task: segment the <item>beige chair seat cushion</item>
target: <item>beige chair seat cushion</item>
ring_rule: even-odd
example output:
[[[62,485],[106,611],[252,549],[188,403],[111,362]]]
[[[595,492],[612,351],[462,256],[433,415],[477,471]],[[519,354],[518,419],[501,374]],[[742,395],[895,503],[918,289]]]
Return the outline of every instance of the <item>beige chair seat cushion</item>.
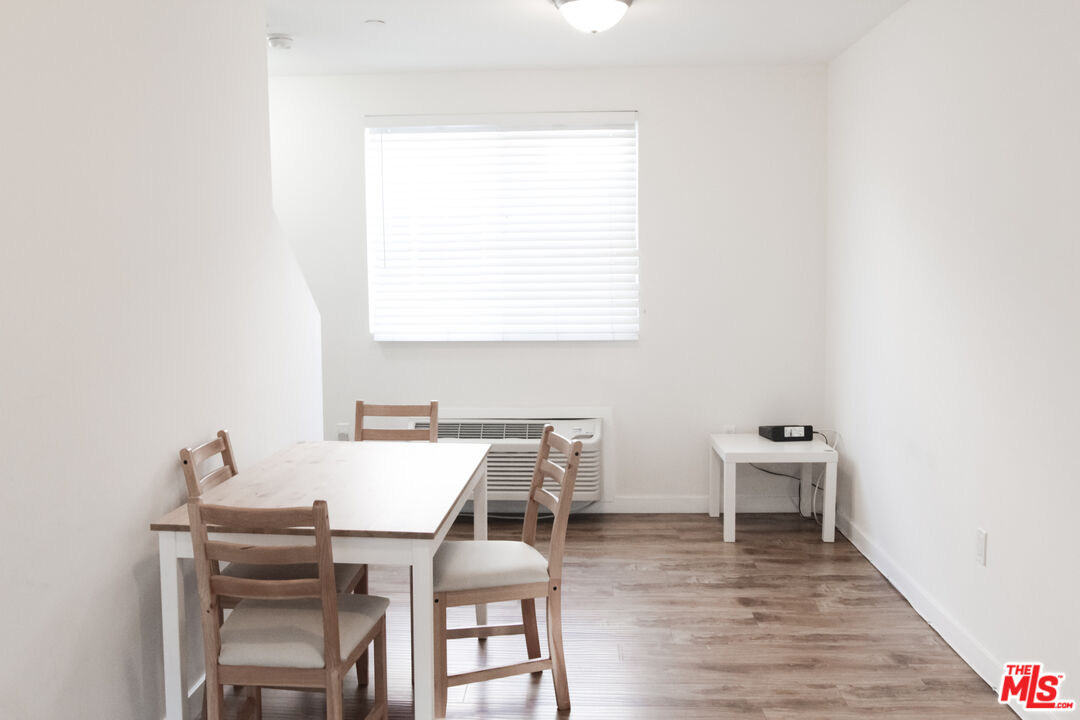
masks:
[[[318,576],[317,564],[264,565],[252,564],[232,563],[223,568],[222,575],[233,577],[274,580],[314,578]],[[364,570],[365,565],[359,564],[334,564],[335,581],[338,592],[348,591],[357,574]]]
[[[224,621],[220,631],[221,645],[219,659],[220,665],[303,668],[325,668],[322,605],[319,597],[281,600],[241,600]],[[385,613],[389,600],[379,596],[343,594],[337,598],[341,660],[345,660]]]
[[[443,543],[434,557],[434,591],[439,592],[479,589],[548,581],[548,566],[546,558],[532,546],[520,541],[461,541]]]

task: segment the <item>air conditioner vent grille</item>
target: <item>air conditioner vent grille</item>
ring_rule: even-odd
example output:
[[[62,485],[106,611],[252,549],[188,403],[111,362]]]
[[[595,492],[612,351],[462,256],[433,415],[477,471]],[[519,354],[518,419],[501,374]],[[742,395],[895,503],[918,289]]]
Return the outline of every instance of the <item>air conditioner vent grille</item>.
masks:
[[[574,493],[574,503],[601,500],[603,481],[601,420],[595,417],[547,418],[540,416],[509,418],[492,415],[447,416],[438,423],[439,442],[483,442],[491,445],[486,464],[489,501],[522,501],[527,499],[539,444],[545,425],[552,425],[557,433],[565,437],[582,442],[582,453]],[[410,421],[409,428],[426,429],[431,426],[427,421]],[[561,465],[565,463],[565,458],[553,452],[552,460]],[[553,483],[548,482],[548,490],[557,491]]]
[[[438,426],[438,439],[493,440],[505,439],[538,440],[543,436],[544,423],[528,422],[453,422],[440,422]],[[430,424],[426,422],[417,422],[414,426],[418,429],[428,429]]]
[[[524,492],[526,496],[536,461],[536,451],[515,452],[503,451],[489,455],[487,468],[489,492]],[[585,450],[582,455],[575,484],[575,498],[580,494],[591,493],[599,494],[601,488],[600,455],[599,450]],[[565,465],[566,457],[554,452],[551,455],[552,461],[561,466]],[[549,479],[544,485],[549,489],[557,490],[559,485]]]

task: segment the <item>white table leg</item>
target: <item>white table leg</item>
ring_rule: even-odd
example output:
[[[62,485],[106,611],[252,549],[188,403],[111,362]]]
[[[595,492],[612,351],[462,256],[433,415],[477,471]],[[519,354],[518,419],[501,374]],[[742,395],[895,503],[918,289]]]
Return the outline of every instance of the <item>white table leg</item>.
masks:
[[[813,497],[812,488],[812,484],[813,464],[804,462],[801,466],[800,491],[800,512],[803,517],[809,517],[812,512]]]
[[[719,517],[720,513],[720,492],[719,459],[714,449],[710,444],[708,451],[708,515],[711,517]]]
[[[188,716],[187,689],[184,677],[181,648],[183,639],[183,597],[184,585],[177,555],[175,534],[170,532],[159,532],[159,564],[161,592],[165,703],[165,720],[186,720]]]
[[[835,542],[835,513],[836,497],[837,463],[826,463],[824,498],[824,503],[822,521],[822,542]]]
[[[473,504],[474,540],[479,541],[486,541],[488,537],[488,520],[486,462],[486,458],[480,471],[482,475],[474,491]],[[475,608],[477,625],[487,625],[487,609],[486,604],[477,604]]]
[[[735,542],[736,471],[736,462],[724,462],[724,470],[723,493],[724,497],[723,510],[723,533],[725,542]]]
[[[414,719],[419,720],[434,720],[434,628],[433,605],[433,551],[431,546],[425,543],[415,543],[413,553],[412,579],[413,653],[414,685]]]

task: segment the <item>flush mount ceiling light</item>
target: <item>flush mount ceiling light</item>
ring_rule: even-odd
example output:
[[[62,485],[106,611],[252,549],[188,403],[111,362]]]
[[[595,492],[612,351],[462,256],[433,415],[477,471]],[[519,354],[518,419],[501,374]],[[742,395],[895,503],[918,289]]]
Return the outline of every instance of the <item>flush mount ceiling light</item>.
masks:
[[[632,0],[552,0],[567,22],[573,27],[581,31],[595,34],[609,29],[618,23],[625,14]]]
[[[272,33],[267,35],[267,42],[269,47],[273,49],[284,50],[291,49],[293,42],[293,36],[283,33]]]

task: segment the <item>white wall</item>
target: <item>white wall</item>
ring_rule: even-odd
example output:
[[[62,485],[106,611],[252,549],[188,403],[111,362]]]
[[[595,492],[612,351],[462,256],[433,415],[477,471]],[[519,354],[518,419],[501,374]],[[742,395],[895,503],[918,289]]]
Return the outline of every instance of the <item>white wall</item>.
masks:
[[[230,427],[243,466],[293,441],[321,436],[320,342],[318,313],[297,266],[278,230],[271,210],[263,15],[256,0],[108,0],[94,3],[23,3],[7,9],[0,25],[3,159],[0,163],[0,408],[0,583],[1,588],[0,718],[20,720],[85,717],[145,720],[163,716],[158,561],[149,522],[182,502],[186,493],[176,451]],[[190,653],[198,664],[202,646],[193,643]]]
[[[706,435],[734,422],[747,429],[764,422],[820,422],[823,413],[824,333],[825,77],[822,67],[712,69],[641,69],[610,71],[532,71],[277,78],[271,79],[271,128],[276,206],[324,317],[325,433],[332,438],[336,423],[351,420],[353,400],[396,401],[439,399],[444,406],[611,406],[615,419],[618,510],[706,510]],[[466,113],[637,109],[640,123],[640,226],[642,318],[641,341],[629,343],[444,344],[373,343],[367,328],[363,132],[365,114]],[[760,496],[743,508],[792,509],[793,483],[769,480],[742,483],[742,492]]]
[[[832,64],[829,73],[829,340],[831,416],[843,434],[840,509],[851,535],[982,675],[996,684],[1005,661],[1036,660],[1067,676],[1065,697],[1080,698],[1080,642],[1077,509],[1080,505],[1072,430],[1080,405],[1079,247],[1080,147],[1080,4],[1072,0],[913,0]],[[979,526],[989,532],[987,567],[975,562],[975,534]]]

